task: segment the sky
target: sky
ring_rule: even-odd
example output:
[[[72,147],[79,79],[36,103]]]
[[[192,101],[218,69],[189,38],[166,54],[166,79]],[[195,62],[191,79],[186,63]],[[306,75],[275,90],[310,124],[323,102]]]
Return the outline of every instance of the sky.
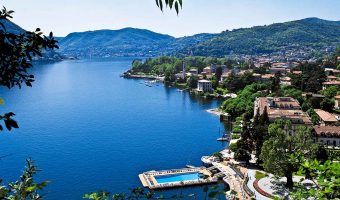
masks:
[[[259,25],[268,25],[274,23],[290,21],[310,17],[316,17],[329,20],[340,20],[340,0],[183,0],[183,7],[178,17],[174,11],[166,10],[162,13],[157,7],[154,0],[0,0],[0,2],[8,9],[15,10],[13,21],[26,30],[35,30],[38,26],[45,32],[53,31],[55,36],[65,36],[72,32],[78,32],[102,29],[118,29],[129,27],[148,29],[159,33],[168,34],[177,37],[187,36],[199,33],[218,33],[225,30],[231,30],[237,28],[244,28]]]

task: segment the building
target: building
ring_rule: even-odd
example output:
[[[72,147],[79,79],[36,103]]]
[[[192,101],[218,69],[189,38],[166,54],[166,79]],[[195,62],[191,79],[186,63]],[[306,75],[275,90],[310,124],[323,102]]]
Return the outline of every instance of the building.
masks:
[[[227,72],[229,73],[223,73],[221,76],[221,77],[220,81],[223,82],[230,76],[231,72]]]
[[[327,81],[329,82],[336,81],[339,79],[335,76],[327,76]]]
[[[340,87],[340,81],[329,81],[327,82],[323,82],[322,84],[323,90],[324,90],[331,86],[336,86]]]
[[[190,73],[193,75],[197,76],[198,74],[198,69],[196,68],[192,68],[189,70],[189,74]]]
[[[314,110],[319,117],[321,121],[321,125],[332,125],[337,123],[338,121],[335,115],[332,114],[326,111],[320,109],[316,109]]]
[[[335,69],[331,68],[325,68],[325,72],[327,76],[334,75],[335,76],[340,75],[340,70]]]
[[[291,78],[286,76],[287,77],[281,77],[280,80],[280,84],[283,85],[291,85]]]
[[[299,103],[296,99],[289,97],[260,97],[255,100],[254,105],[254,116],[258,114],[261,115],[266,111],[270,122],[274,122],[276,120],[281,119],[286,120],[290,120],[292,124],[292,130],[288,130],[293,132],[292,133],[296,130],[297,126],[312,126],[312,123],[308,115],[302,111]]]
[[[212,74],[212,70],[211,67],[206,67],[203,69],[203,73],[205,73],[207,75],[211,75]]]
[[[298,75],[302,75],[303,72],[301,71],[292,71],[292,74]]]
[[[197,91],[202,92],[208,92],[212,91],[212,85],[211,81],[205,80],[199,80],[198,83]]]
[[[278,62],[276,63],[272,63],[272,67],[277,68],[290,68],[291,66],[292,65],[288,63]]]
[[[326,145],[328,147],[340,147],[340,126],[313,126],[314,130],[315,142]]]
[[[263,74],[265,75],[261,75],[261,81],[266,82],[270,81],[273,77],[274,78],[275,75],[273,74]]]
[[[261,81],[261,77],[262,75],[261,74],[253,73],[253,78],[254,76],[255,81]]]
[[[269,68],[270,73],[273,74],[279,73],[284,74],[286,74],[290,72],[290,69],[286,68],[273,67]]]
[[[320,100],[320,103],[325,97],[326,96],[319,94],[312,93],[308,92],[310,93],[302,93],[302,97],[304,97],[308,99],[311,98],[316,98]]]
[[[340,95],[334,97],[335,99],[335,109],[336,109],[340,110]]]

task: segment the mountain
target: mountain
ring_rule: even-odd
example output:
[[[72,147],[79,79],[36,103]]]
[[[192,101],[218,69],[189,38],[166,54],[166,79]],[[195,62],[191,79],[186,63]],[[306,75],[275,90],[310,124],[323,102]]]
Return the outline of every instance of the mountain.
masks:
[[[85,57],[92,56],[96,57],[123,56],[151,56],[158,55],[158,51],[159,52],[163,51],[164,45],[175,41],[175,38],[168,35],[159,34],[148,30],[131,28],[126,28],[118,30],[104,30],[90,31],[78,33],[72,33],[68,35],[64,38],[60,40],[61,52],[67,55],[71,55],[79,57]]]
[[[188,47],[196,45],[208,40],[209,40],[215,37],[217,34],[202,33],[200,34],[195,34],[197,35],[183,37],[177,38],[173,41],[168,44],[169,45],[164,46],[163,54],[170,55],[176,55],[182,50]],[[190,54],[190,52],[186,52],[189,54]]]
[[[43,50],[42,53],[42,57],[33,57],[33,61],[36,62],[44,63],[57,62],[62,60],[65,59],[61,54],[53,50]],[[5,28],[7,33],[21,34],[25,34],[26,30],[25,30],[13,22],[8,20],[0,20],[0,22]],[[0,24],[0,30],[4,30],[2,26]]]
[[[257,26],[250,28],[243,28],[230,31],[224,31],[218,34],[210,34],[204,33],[186,37],[177,38],[167,35],[156,33],[148,30],[132,28],[126,28],[118,30],[103,30],[72,33],[60,40],[60,52],[68,56],[87,57],[138,56],[150,57],[164,55],[185,55],[210,56],[223,57],[227,55],[260,55],[264,54],[277,55],[300,55],[304,57],[327,52],[334,51],[336,46],[340,43],[340,21],[330,21],[317,18],[307,18],[305,19],[282,23],[277,23],[264,26]]]
[[[210,34],[204,33],[186,37],[177,38],[167,35],[156,33],[145,29],[127,28],[117,30],[102,30],[82,32],[72,33],[68,35],[60,40],[60,52],[68,56],[83,57],[101,57],[124,56],[134,56],[151,57],[163,55],[172,55],[186,47],[195,45],[214,37],[214,34]]]
[[[12,22],[8,20],[0,20],[0,24],[1,22],[5,27],[7,32],[18,34],[20,33],[24,33],[26,31],[19,26]],[[3,28],[4,27],[0,26],[0,30],[3,30]]]
[[[282,23],[278,23],[266,26],[258,26],[250,28],[243,28],[230,31],[225,31],[217,35],[213,38],[195,45],[184,48],[181,53],[192,52],[196,55],[205,56],[215,56],[220,57],[232,54],[245,54],[249,55],[270,54],[282,54],[296,50],[297,51],[319,50],[328,48],[333,50],[340,41],[340,21],[329,21],[316,18],[308,18],[300,20]]]

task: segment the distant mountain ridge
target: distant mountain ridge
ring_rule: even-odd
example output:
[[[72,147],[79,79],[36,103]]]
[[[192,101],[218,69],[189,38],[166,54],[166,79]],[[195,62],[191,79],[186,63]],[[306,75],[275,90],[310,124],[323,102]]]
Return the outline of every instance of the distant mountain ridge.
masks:
[[[119,55],[126,56],[141,55],[149,53],[150,54],[155,51],[159,51],[161,46],[165,43],[171,42],[175,39],[168,35],[160,34],[147,30],[143,29],[127,28],[117,30],[105,30],[89,31],[78,33],[72,33],[68,35],[64,38],[60,40],[61,52],[68,54],[77,56],[81,57],[94,56],[101,57]]]
[[[43,51],[42,52],[42,57],[33,57],[33,61],[35,62],[46,63],[57,62],[63,60],[64,58],[60,53],[56,52],[53,50],[45,50]],[[5,29],[6,32],[11,33],[18,34],[22,34],[26,32],[26,30],[25,30],[13,22],[8,20],[1,20],[0,22],[4,25]],[[0,30],[3,30],[3,28],[4,27],[0,26]]]
[[[255,26],[251,28],[242,28],[229,31],[224,31],[218,34],[211,34],[207,33],[197,34],[192,36],[176,38],[169,35],[157,33],[146,29],[128,28],[117,30],[100,30],[71,33],[65,37],[58,37],[60,49],[57,51],[63,55],[82,58],[87,57],[111,57],[115,56],[152,57],[164,55],[187,55],[223,57],[229,55],[258,55],[267,54],[271,55],[300,54],[309,54],[313,55],[326,50],[333,51],[340,42],[340,21],[332,21],[315,18],[307,18],[299,20],[262,26]],[[21,28],[11,22],[5,25],[10,29],[19,31]]]
[[[167,35],[153,32],[145,29],[129,28],[125,28],[117,30],[101,30],[81,32],[72,33],[61,39],[60,42],[61,52],[67,55],[72,55],[78,57],[99,57],[122,56],[147,56],[151,57],[155,56],[172,54],[190,45],[195,45],[201,42],[212,38],[213,34],[204,33],[186,37],[177,38]]]
[[[10,21],[6,20],[0,20],[0,21],[5,27],[7,32],[13,33],[17,34],[25,32],[25,30],[21,28],[21,27],[14,23]],[[3,28],[4,27],[0,26],[0,30],[3,30]]]
[[[187,47],[182,52],[192,51],[195,55],[210,56],[217,56],[219,57],[230,54],[245,54],[252,55],[278,53],[283,53],[293,49],[301,49],[311,47],[317,49],[328,48],[333,48],[340,43],[340,21],[331,21],[314,18],[307,18],[305,19],[282,23],[277,23],[265,26],[257,26],[250,28],[246,28],[236,29],[232,31],[225,31],[210,40],[205,41],[197,45]]]

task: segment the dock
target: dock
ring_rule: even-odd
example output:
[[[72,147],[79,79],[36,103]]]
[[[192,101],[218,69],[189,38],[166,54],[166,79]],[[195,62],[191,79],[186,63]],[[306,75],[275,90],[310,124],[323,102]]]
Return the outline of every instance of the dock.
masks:
[[[197,167],[193,168],[173,169],[172,170],[152,171],[145,172],[139,175],[140,180],[144,188],[145,187],[151,189],[165,189],[179,187],[180,187],[209,184],[217,183],[218,179],[212,175],[212,173],[204,167]],[[192,173],[199,173],[205,176],[203,178],[188,180],[165,182],[159,183],[157,182],[157,178],[164,176],[165,177],[171,176],[191,174]]]

